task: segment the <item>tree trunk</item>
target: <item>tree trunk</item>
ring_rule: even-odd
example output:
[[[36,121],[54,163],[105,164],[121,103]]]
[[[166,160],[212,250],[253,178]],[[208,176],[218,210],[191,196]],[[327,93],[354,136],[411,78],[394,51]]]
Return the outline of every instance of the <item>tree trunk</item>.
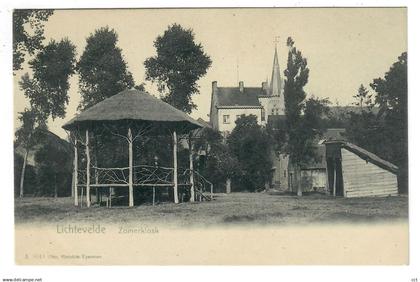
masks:
[[[231,193],[231,180],[229,177],[226,181],[226,193],[229,194]]]
[[[19,196],[21,199],[24,195],[24,181],[25,173],[29,151],[28,149],[25,149],[25,154],[24,158],[23,163],[21,174],[20,181],[20,191]]]
[[[194,174],[193,155],[193,148],[192,137],[190,133],[189,137],[188,142],[189,140],[189,159],[190,177],[190,186],[191,184],[190,191],[190,200],[191,202],[195,202],[195,195],[194,178]]]
[[[57,198],[58,196],[57,185],[56,174],[54,174],[54,198]]]
[[[90,162],[90,158],[89,139],[89,132],[87,128],[85,132],[86,136],[85,150],[86,152],[86,205],[89,209],[91,203],[90,202],[90,166],[91,166]]]
[[[73,188],[74,198],[74,205],[77,206],[79,205],[78,194],[78,156],[77,143],[77,139],[75,139],[74,148],[74,157],[73,172],[74,184]]]
[[[129,157],[129,202],[129,207],[133,207],[134,205],[133,185],[133,141],[131,129],[130,127],[128,130],[128,139],[129,151],[128,149]]]
[[[74,182],[75,184],[74,179],[74,170],[72,173],[71,191],[71,197],[74,198]]]
[[[173,131],[173,176],[174,194],[174,201],[175,203],[179,203],[178,194],[178,177],[177,173],[178,173],[177,154],[177,141],[178,143],[177,135],[176,131]]]
[[[302,196],[302,192],[301,179],[301,168],[299,164],[295,164],[295,174],[296,178],[297,192],[297,196]]]

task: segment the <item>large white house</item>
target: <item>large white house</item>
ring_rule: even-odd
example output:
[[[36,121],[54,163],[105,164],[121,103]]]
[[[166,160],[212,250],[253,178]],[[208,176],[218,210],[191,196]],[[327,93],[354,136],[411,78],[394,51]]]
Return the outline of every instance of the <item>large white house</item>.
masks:
[[[242,80],[237,87],[222,87],[217,85],[217,81],[212,81],[212,93],[210,115],[210,122],[213,128],[218,130],[226,135],[230,133],[235,128],[235,121],[242,115],[253,115],[257,116],[258,123],[262,125],[266,125],[268,120],[268,116],[273,116],[284,115],[284,105],[283,82],[281,78],[277,52],[277,48],[275,48],[272,72],[270,84],[264,81],[260,87],[246,87]]]

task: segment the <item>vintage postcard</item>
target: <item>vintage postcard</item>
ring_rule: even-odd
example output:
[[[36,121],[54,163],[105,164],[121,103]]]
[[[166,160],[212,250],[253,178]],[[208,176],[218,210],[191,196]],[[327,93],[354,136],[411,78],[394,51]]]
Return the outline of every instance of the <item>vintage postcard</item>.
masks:
[[[266,8],[110,9],[15,9],[13,13],[14,147],[15,263],[21,265],[409,265],[407,79],[407,8],[373,8]]]

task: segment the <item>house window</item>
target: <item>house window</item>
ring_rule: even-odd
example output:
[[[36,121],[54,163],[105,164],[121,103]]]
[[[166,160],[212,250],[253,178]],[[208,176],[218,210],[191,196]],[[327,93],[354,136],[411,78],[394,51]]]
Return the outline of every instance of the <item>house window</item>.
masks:
[[[261,121],[265,121],[265,110],[266,109],[262,108],[261,113]]]
[[[229,124],[230,122],[230,115],[223,115],[223,123],[225,124]]]

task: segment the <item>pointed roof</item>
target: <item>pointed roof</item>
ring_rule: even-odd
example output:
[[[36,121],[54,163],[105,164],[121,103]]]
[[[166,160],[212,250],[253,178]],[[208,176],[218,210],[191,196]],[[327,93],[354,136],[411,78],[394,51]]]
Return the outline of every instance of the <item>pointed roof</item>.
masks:
[[[277,95],[275,96],[281,95],[282,91],[282,84],[280,70],[277,52],[277,45],[275,48],[275,51],[273,63],[272,75],[270,85],[271,95]]]
[[[72,130],[79,126],[86,126],[90,124],[102,122],[135,121],[133,122],[150,122],[169,125],[174,127],[179,126],[186,130],[190,130],[203,127],[201,124],[183,112],[155,97],[145,92],[136,90],[125,90],[100,102],[82,112],[65,124],[63,128],[67,130]]]

